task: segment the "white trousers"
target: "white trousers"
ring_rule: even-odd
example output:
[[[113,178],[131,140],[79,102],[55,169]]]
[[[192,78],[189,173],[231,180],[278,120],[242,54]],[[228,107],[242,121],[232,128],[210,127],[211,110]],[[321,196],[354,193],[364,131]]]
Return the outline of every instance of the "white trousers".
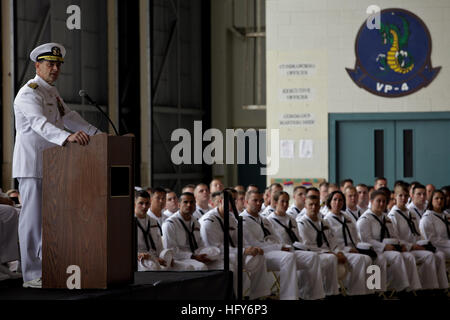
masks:
[[[422,287],[422,289],[438,289],[439,286],[436,261],[433,252],[424,250],[413,250],[409,252],[415,257],[417,265],[418,273]]]
[[[297,300],[299,291],[298,288],[298,281],[296,263],[296,257],[294,253],[290,252],[274,250],[269,252],[263,252],[266,259],[267,267],[269,271],[278,271],[280,276],[280,300]]]
[[[446,268],[446,260],[445,253],[437,250],[434,254],[436,266],[436,274],[438,282],[439,289],[445,289],[449,288],[449,282],[447,277]]]
[[[299,292],[299,297],[304,300],[312,300],[321,299],[325,297],[324,287],[322,281],[322,271],[320,265],[320,259],[318,254],[314,252],[308,251],[304,251],[296,250],[294,252],[296,259],[296,264],[298,272]]]
[[[13,207],[8,205],[0,205],[0,264],[3,263],[13,261],[19,259],[18,230],[18,222],[19,218],[17,210]]]
[[[19,217],[19,237],[22,273],[24,282],[36,279],[42,277],[42,256],[41,252],[42,244],[42,214],[41,210],[42,206],[42,179],[36,178],[18,178],[19,184],[19,190],[22,202],[22,208]]]
[[[322,275],[322,281],[325,292],[327,296],[339,294],[338,279],[337,272],[337,266],[338,262],[337,258],[334,254],[326,253],[320,253],[319,256]]]
[[[410,285],[408,274],[408,270],[405,264],[405,262],[401,253],[397,251],[385,251],[381,253],[377,253],[379,257],[383,257],[386,261],[387,278],[388,288],[386,289],[394,289],[397,291],[401,291],[408,288]]]
[[[347,273],[347,274],[343,282],[346,289],[348,295],[363,295],[371,293],[367,287],[366,281],[367,275],[366,271],[368,266],[372,264],[372,259],[367,255],[360,254],[356,253],[344,253],[350,266],[351,271]]]
[[[415,290],[419,290],[423,288],[420,281],[415,257],[414,256],[411,252],[403,252],[400,254],[402,254],[405,264],[407,270],[407,274],[409,283],[409,288],[408,286],[407,291]]]

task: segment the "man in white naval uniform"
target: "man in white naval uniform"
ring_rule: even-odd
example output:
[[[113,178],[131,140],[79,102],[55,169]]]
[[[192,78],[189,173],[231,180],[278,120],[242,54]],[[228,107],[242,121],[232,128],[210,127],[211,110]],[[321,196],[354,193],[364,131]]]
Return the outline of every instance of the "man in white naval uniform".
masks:
[[[62,146],[69,142],[84,145],[89,144],[89,136],[100,133],[98,129],[83,120],[79,114],[69,109],[60,96],[54,84],[59,75],[65,54],[65,49],[62,45],[55,43],[48,43],[35,48],[30,55],[31,60],[35,62],[36,76],[20,89],[14,101],[16,136],[13,158],[13,177],[18,179],[22,205],[21,213],[19,219],[19,236],[24,287],[41,287],[42,263],[41,251],[42,241],[42,220],[41,209],[42,187],[42,156],[43,150],[57,145]],[[69,133],[63,129],[66,128],[75,133]]]
[[[194,194],[196,202],[196,209],[193,215],[196,219],[199,219],[211,209],[209,205],[210,195],[209,189],[207,185],[203,183],[201,183],[196,186],[194,190]]]
[[[136,191],[135,198],[135,206],[134,215],[136,220],[137,234],[138,264],[138,271],[170,270],[195,270],[189,264],[185,264],[179,261],[173,260],[170,262],[165,260],[160,256],[163,249],[162,238],[160,229],[157,220],[148,215],[147,211],[150,205],[150,196],[148,192],[144,190]]]
[[[186,192],[181,194],[179,202],[180,204],[180,210],[164,221],[162,228],[163,232],[163,245],[165,249],[172,249],[174,253],[174,259],[190,265],[196,270],[214,270],[223,269],[223,257],[211,257],[199,251],[206,247],[200,235],[200,226],[198,220],[193,217],[195,209],[195,196],[191,193]]]
[[[167,219],[167,216],[163,214],[163,210],[165,206],[166,202],[166,190],[160,187],[157,187],[152,190],[150,201],[150,208],[148,209],[147,214],[155,220],[157,221],[157,223],[159,230],[162,235],[162,226],[163,222]]]
[[[274,208],[272,205],[273,197],[274,193],[278,191],[282,191],[283,189],[280,183],[273,183],[269,188],[269,192],[270,204],[265,207],[260,214],[262,217],[267,218],[273,211],[274,213]]]
[[[259,214],[263,200],[261,193],[254,191],[249,191],[246,195],[246,210],[239,215],[243,217],[243,234],[245,246],[254,246],[264,250],[264,255],[266,259],[267,265],[269,271],[278,271],[280,275],[280,300],[297,300],[299,295],[296,261],[295,255],[291,252],[289,248],[275,241],[271,241],[270,237],[277,238],[272,229],[270,222]]]
[[[408,190],[406,186],[402,185],[397,185],[394,189],[396,203],[391,210],[388,215],[399,238],[409,252],[416,258],[419,275],[422,286],[422,289],[444,289],[448,288],[448,282],[445,265],[445,254],[440,251],[433,253],[417,243],[418,241],[423,239],[420,233],[419,223],[420,219],[419,215],[415,212],[411,212],[405,207],[408,199]]]
[[[302,300],[313,300],[325,298],[325,292],[324,290],[321,261],[317,253],[310,251],[298,249],[294,246],[301,242],[301,238],[298,232],[296,220],[286,212],[289,202],[289,196],[286,192],[282,192],[277,191],[274,195],[272,203],[275,209],[267,218],[271,224],[274,232],[280,240],[280,244],[292,246],[295,255],[298,274],[299,286],[299,295]]]
[[[426,187],[421,184],[416,184],[412,189],[412,198],[411,202],[407,205],[407,208],[412,212],[416,213],[419,217],[420,220],[426,210]]]
[[[359,236],[362,241],[370,243],[378,255],[382,255],[386,258],[387,264],[387,274],[388,290],[394,289],[398,292],[405,290],[409,291],[421,289],[421,286],[417,271],[416,262],[414,256],[407,252],[405,247],[401,246],[401,251],[393,245],[384,243],[384,239],[389,238],[393,238],[398,239],[394,229],[390,220],[384,212],[386,208],[386,194],[381,190],[377,190],[371,193],[371,209],[369,209],[358,219],[357,226]]]
[[[179,210],[179,206],[177,194],[173,191],[167,191],[166,198],[166,205],[165,209],[163,213],[166,217],[167,218],[171,216],[171,215],[175,213]]]
[[[249,289],[249,295],[250,299],[254,299],[270,295],[270,288],[272,284],[270,275],[267,271],[267,267],[263,251],[259,248],[250,246],[243,249],[243,267],[248,272],[243,274],[244,283],[243,290]],[[200,221],[201,223],[201,235],[203,240],[207,246],[212,246],[219,247],[223,255],[224,245],[224,191],[221,191],[219,198],[217,207],[207,212]],[[238,223],[232,211],[231,202],[229,205],[229,241],[230,265],[234,266],[233,274],[235,279],[235,284],[237,284],[237,248],[238,240],[237,233]],[[247,263],[251,258],[253,263]]]
[[[369,201],[369,196],[368,189],[367,185],[363,184],[359,184],[356,186],[356,190],[358,194],[358,199],[357,208],[361,210],[361,214],[362,214],[368,209]]]
[[[436,247],[440,251],[444,252],[446,259],[450,260],[450,215],[443,210],[445,202],[444,194],[439,190],[434,193],[427,210],[420,221],[420,230],[425,239],[430,241],[432,245]],[[438,201],[441,201],[440,208]]]
[[[303,210],[305,206],[306,192],[306,187],[302,186],[296,186],[294,189],[293,194],[294,202],[285,213],[289,215],[295,220],[298,214]]]
[[[355,225],[359,218],[364,212],[359,208],[357,207],[358,199],[358,194],[356,188],[352,186],[348,187],[344,190],[346,206],[346,207],[345,211]]]

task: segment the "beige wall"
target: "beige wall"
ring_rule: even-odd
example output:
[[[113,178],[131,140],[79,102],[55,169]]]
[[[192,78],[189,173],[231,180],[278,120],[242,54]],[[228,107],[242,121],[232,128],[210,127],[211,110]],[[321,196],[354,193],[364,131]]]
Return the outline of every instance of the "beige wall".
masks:
[[[328,113],[355,112],[409,112],[450,111],[450,91],[448,87],[450,80],[450,39],[448,35],[450,31],[450,1],[444,0],[421,1],[417,0],[389,1],[339,0],[266,0],[267,48],[267,129],[280,129],[280,140],[287,139],[296,141],[294,159],[280,159],[280,171],[272,177],[285,178],[328,178]],[[368,16],[366,12],[367,6],[377,4],[381,9],[390,8],[402,8],[413,12],[423,20],[429,29],[432,40],[432,52],[431,59],[433,67],[441,66],[442,70],[435,80],[427,87],[407,96],[399,98],[390,98],[378,97],[356,86],[344,68],[353,68],[355,63],[354,46],[357,32]],[[315,125],[295,128],[280,128],[279,121],[280,113],[313,113]],[[280,73],[278,66],[285,63],[311,63],[316,66],[314,74],[306,76],[285,76]],[[292,102],[280,101],[279,92],[283,88],[312,88],[312,98],[307,101]],[[298,139],[313,139],[313,158],[298,158]]]

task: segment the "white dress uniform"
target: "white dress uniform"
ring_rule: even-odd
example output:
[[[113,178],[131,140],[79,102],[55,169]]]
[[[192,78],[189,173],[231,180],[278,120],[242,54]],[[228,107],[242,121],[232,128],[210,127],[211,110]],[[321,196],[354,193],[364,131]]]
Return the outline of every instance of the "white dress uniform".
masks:
[[[172,249],[174,252],[174,259],[192,266],[196,270],[212,270],[223,269],[223,258],[219,258],[211,263],[207,265],[201,262],[191,258],[193,254],[198,254],[201,249],[205,247],[205,245],[200,235],[200,225],[197,219],[191,217],[190,221],[185,221],[179,211],[167,219],[166,219],[162,226],[163,235],[162,237],[164,249]]]
[[[249,295],[250,299],[254,299],[265,296],[270,295],[271,281],[270,275],[267,271],[267,267],[264,255],[258,255],[253,257],[243,255],[243,267],[247,272],[243,273],[243,292],[249,290]],[[216,207],[206,213],[202,219],[200,231],[202,239],[207,246],[220,247],[222,255],[224,248],[224,220],[220,215]],[[231,212],[229,215],[229,243],[230,265],[234,267],[233,271],[235,286],[235,291],[237,288],[237,250],[238,238],[237,234],[238,228],[238,224],[236,219]],[[251,259],[258,260],[253,263],[246,263]]]
[[[267,236],[276,237],[268,220],[260,216],[254,217],[245,210],[240,214],[243,218],[243,231],[244,245],[258,247],[264,250],[264,255],[266,259],[267,266],[269,271],[278,271],[280,276],[280,300],[297,300],[299,292],[298,284],[298,280],[295,255],[291,252],[282,251],[283,244],[265,241]]]
[[[70,134],[64,128],[74,132],[82,130],[89,135],[95,135],[99,130],[88,123],[77,113],[68,108],[59,94],[57,88],[36,75],[34,79],[28,81],[19,91],[14,102],[16,137],[13,156],[13,178],[19,179],[19,190],[22,200],[22,208],[19,220],[19,236],[23,278],[24,282],[41,278],[42,270],[41,248],[42,244],[42,219],[41,208],[42,186],[42,158],[43,150],[57,145],[62,146]],[[64,51],[62,46],[57,44],[46,44],[35,49],[30,56],[34,58],[33,54],[37,49],[50,51],[52,47],[57,47]]]
[[[411,253],[416,258],[419,275],[422,286],[422,289],[443,289],[448,288],[448,282],[446,274],[445,261],[445,254],[440,251],[434,252],[423,250],[412,250]],[[413,245],[417,243],[418,240],[424,240],[420,233],[420,229],[419,224],[420,218],[418,214],[407,209],[403,212],[398,206],[394,205],[388,215],[399,238],[409,251]]]
[[[338,259],[334,254],[326,253],[332,251],[329,246],[333,246],[333,242],[327,245],[327,241],[332,241],[333,235],[329,226],[327,226],[327,222],[325,222],[320,217],[317,222],[311,220],[306,213],[302,216],[298,216],[296,220],[298,231],[304,245],[310,250],[318,253],[321,260],[322,273],[323,277],[323,283],[326,295],[336,295],[339,293],[338,278]],[[321,232],[320,239],[317,231]]]
[[[438,250],[444,252],[446,259],[450,259],[450,217],[448,214],[440,213],[431,210],[427,210],[420,221],[420,230],[425,239],[430,241]]]
[[[164,209],[163,215],[167,218],[171,216],[173,214],[177,212],[172,212],[168,209],[166,209],[165,211]]]
[[[262,217],[267,218],[271,213],[275,211],[273,207],[270,205],[268,205],[268,206],[264,208],[260,214]]]
[[[290,206],[286,212],[286,214],[287,214],[293,218],[294,218],[294,221],[300,213],[302,211],[294,204]]]
[[[320,259],[317,253],[311,251],[295,250],[294,253],[296,257],[299,286],[299,295],[302,300],[314,300],[324,298],[325,294],[324,287],[322,281],[323,277],[320,263]],[[272,228],[274,232],[278,237],[283,245],[292,245],[296,242],[301,242],[301,238],[298,232],[297,224],[294,218],[288,215],[279,216],[273,211],[267,218],[272,225]]]
[[[193,212],[193,217],[194,217],[199,220],[211,209],[209,207],[208,210],[202,209],[200,206],[196,205],[196,209],[194,213]]]
[[[426,210],[427,209],[421,210],[411,201],[407,206],[408,209],[412,212],[416,213],[419,217],[420,220],[424,214]],[[425,208],[427,207],[425,206],[424,206]]]
[[[147,211],[147,215],[157,221],[157,224],[159,229],[162,235],[162,226],[164,222],[167,218],[167,216],[162,213],[160,217],[156,216],[150,209]]]
[[[173,262],[173,266],[169,265],[165,266],[160,265],[157,259],[163,250],[163,244],[159,226],[157,221],[146,214],[145,218],[136,218],[137,232],[137,243],[138,253],[148,253],[153,258],[145,261],[138,262],[138,271],[172,270],[184,270],[189,269],[190,265],[174,260]]]
[[[363,242],[367,242],[371,244],[378,255],[384,256],[387,262],[387,275],[388,289],[394,289],[398,291],[406,290],[416,290],[421,288],[414,256],[408,252],[388,251],[383,251],[386,245],[382,242],[384,238],[398,238],[390,220],[384,212],[381,217],[376,216],[369,208],[358,220],[357,225],[358,233],[360,238]]]
[[[348,218],[350,218],[355,225],[357,221],[361,215],[362,215],[363,211],[357,207],[356,210],[351,210],[348,206],[345,211],[346,214]]]
[[[344,253],[349,262],[352,267],[352,271],[348,273],[344,283],[347,289],[348,295],[358,295],[371,293],[366,284],[367,273],[366,272],[367,268],[372,264],[372,258],[367,255],[356,253],[350,253],[351,248],[356,249],[357,244],[360,242],[356,226],[356,222],[353,220],[352,216],[342,211],[340,217],[330,211],[325,217],[324,219],[328,224],[330,226],[333,233],[333,240],[338,249]],[[373,263],[380,267],[381,275],[381,286],[380,291],[385,291],[386,285],[386,260],[381,256],[377,256]]]
[[[14,207],[7,205],[0,204],[0,264],[17,260],[19,260],[18,230],[18,224],[19,216],[17,211]]]

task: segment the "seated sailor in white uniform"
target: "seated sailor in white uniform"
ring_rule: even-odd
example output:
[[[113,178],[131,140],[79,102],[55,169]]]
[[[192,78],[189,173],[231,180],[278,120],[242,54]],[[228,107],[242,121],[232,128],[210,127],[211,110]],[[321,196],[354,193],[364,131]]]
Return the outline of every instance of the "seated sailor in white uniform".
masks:
[[[261,297],[270,295],[270,289],[272,284],[270,274],[268,273],[264,253],[261,248],[249,246],[244,248],[243,255],[243,268],[247,271],[243,275],[244,282],[243,291],[246,292],[249,288],[249,295],[250,299],[255,299]],[[201,220],[201,227],[200,232],[203,240],[206,245],[220,248],[223,255],[224,247],[224,236],[225,232],[224,211],[224,193],[225,191],[221,191],[217,198],[217,207],[207,212]],[[233,272],[234,279],[237,284],[237,260],[238,230],[238,224],[232,210],[231,201],[229,204],[229,246],[230,266],[234,267]]]
[[[358,199],[357,208],[360,210],[362,215],[368,208],[369,204],[369,191],[367,185],[363,184],[359,184],[356,186],[356,190],[358,195]]]
[[[370,243],[378,255],[384,256],[387,262],[387,276],[388,290],[394,289],[398,292],[405,290],[409,291],[421,289],[421,285],[418,275],[415,259],[413,255],[406,251],[406,247],[401,244],[392,225],[392,221],[387,216],[385,212],[387,200],[386,193],[381,190],[376,190],[371,193],[370,208],[358,219],[357,226],[359,236],[362,241]]]
[[[427,208],[426,207],[426,187],[420,183],[416,183],[412,188],[412,196],[411,201],[407,206],[408,209],[418,215],[420,219],[421,219]]]
[[[195,187],[194,194],[196,202],[196,209],[193,215],[196,219],[199,219],[203,217],[211,208],[209,205],[210,195],[209,189],[207,185],[203,183],[200,183]]]
[[[333,233],[333,237],[332,241],[335,243],[336,247],[335,251],[343,252],[351,267],[351,271],[348,272],[344,280],[344,284],[349,295],[360,295],[372,293],[367,287],[366,282],[367,275],[366,270],[372,263],[372,258],[368,255],[360,254],[357,248],[358,243],[360,242],[357,233],[355,220],[345,211],[346,205],[344,194],[339,189],[329,194],[326,204],[329,210],[324,219],[330,227]],[[353,190],[354,194],[353,204],[356,206],[356,189],[352,186],[346,188],[346,191]]]
[[[216,247],[206,247],[200,235],[200,226],[198,220],[192,216],[195,210],[195,198],[193,194],[188,192],[181,193],[179,201],[180,205],[180,210],[165,220],[162,227],[163,233],[163,245],[165,249],[172,249],[174,254],[174,259],[191,265],[196,270],[213,270],[223,269],[223,258],[220,254],[220,249]]]
[[[138,265],[138,271],[172,270],[193,270],[195,269],[188,264],[173,260],[173,253],[168,250],[163,249],[162,239],[160,229],[157,221],[148,215],[147,211],[150,205],[150,196],[148,192],[144,190],[140,190],[135,193],[135,206],[134,213],[136,221],[137,233]]]
[[[291,216],[295,220],[298,215],[303,210],[305,206],[306,192],[306,187],[302,186],[296,186],[294,189],[293,193],[293,197],[294,203],[290,206],[286,212],[289,216]]]
[[[162,213],[166,204],[166,190],[160,187],[157,187],[152,189],[150,196],[151,196],[150,201],[150,207],[147,212],[150,217],[157,221],[157,226],[162,234],[162,226],[163,222],[167,219],[167,216]]]
[[[272,205],[273,197],[274,193],[278,191],[282,191],[283,189],[282,185],[278,183],[272,183],[269,187],[269,194],[270,202],[264,209],[261,214],[261,216],[267,218],[270,213],[274,212],[275,209],[274,208]]]
[[[345,198],[345,211],[347,215],[351,218],[353,223],[356,224],[356,223],[359,218],[364,212],[357,206],[358,200],[358,194],[356,188],[352,186],[346,188],[344,192]]]
[[[405,185],[399,184],[394,189],[396,203],[393,207],[388,215],[392,222],[394,228],[400,240],[416,259],[420,280],[422,285],[422,289],[444,289],[448,288],[448,283],[445,265],[445,254],[441,251],[437,251],[425,240],[421,234],[419,225],[420,217],[416,212],[408,210],[406,206],[408,195],[408,190]]]
[[[178,197],[176,193],[174,191],[170,190],[165,190],[167,191],[166,196],[166,205],[163,214],[167,218],[171,216],[172,214],[176,213],[179,209]]]
[[[243,217],[243,234],[245,246],[251,246],[261,248],[264,252],[268,269],[270,271],[279,272],[280,282],[280,300],[297,300],[299,296],[298,279],[297,275],[296,258],[294,254],[290,251],[290,247],[280,244],[271,227],[270,222],[259,214],[263,200],[261,194],[256,191],[249,191],[246,195],[245,205],[247,209],[239,215]]]
[[[438,251],[442,251],[445,255],[446,259],[449,260],[450,258],[450,215],[444,212],[444,209],[446,205],[444,194],[441,190],[437,190],[433,193],[427,210],[420,221],[420,230],[425,239],[430,241],[433,246],[437,248]]]
[[[287,192],[278,191],[274,194],[272,203],[275,210],[267,218],[271,224],[274,232],[280,240],[280,244],[287,246],[291,246],[296,258],[296,263],[298,272],[299,288],[299,295],[302,300],[313,300],[325,298],[325,291],[322,279],[323,279],[322,272],[321,261],[318,254],[314,252],[301,249],[301,238],[298,232],[296,220],[291,216],[287,215],[286,210],[289,204],[289,196]]]

